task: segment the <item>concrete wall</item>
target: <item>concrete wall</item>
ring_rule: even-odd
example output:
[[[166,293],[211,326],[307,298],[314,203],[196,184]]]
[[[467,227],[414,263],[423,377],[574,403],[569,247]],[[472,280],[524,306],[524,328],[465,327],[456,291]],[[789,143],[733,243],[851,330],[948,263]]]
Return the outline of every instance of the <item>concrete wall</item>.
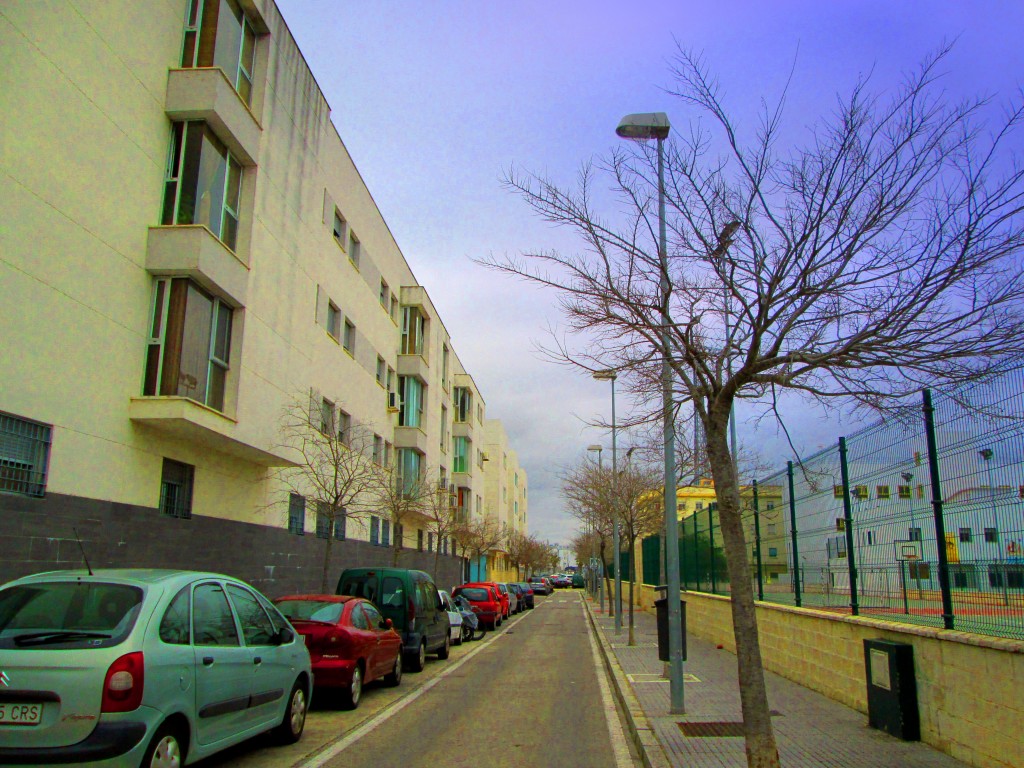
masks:
[[[0,560],[0,584],[33,572],[84,567],[83,548],[93,569],[115,567],[156,567],[214,571],[241,578],[271,597],[300,592],[320,592],[325,542],[310,533],[300,537],[280,528],[199,515],[183,520],[159,513],[156,509],[111,502],[49,494],[43,499],[0,494],[0,541],[5,542]],[[332,593],[342,570],[347,567],[392,565],[393,550],[360,541],[333,541],[328,576],[328,591]],[[403,549],[398,567],[421,569],[433,575],[438,587],[446,590],[461,582],[462,558],[438,556],[436,571],[433,553]],[[81,548],[75,538],[74,528],[82,542]]]
[[[884,639],[913,645],[922,740],[953,757],[980,768],[1019,768],[1024,762],[1020,728],[1024,718],[1024,642],[908,625],[764,603],[758,603],[758,622],[764,666],[769,670],[867,714],[867,695],[863,643],[864,639]],[[687,632],[735,651],[730,600],[726,597],[683,591],[687,614]],[[651,611],[656,593],[651,585],[642,586],[637,604]]]

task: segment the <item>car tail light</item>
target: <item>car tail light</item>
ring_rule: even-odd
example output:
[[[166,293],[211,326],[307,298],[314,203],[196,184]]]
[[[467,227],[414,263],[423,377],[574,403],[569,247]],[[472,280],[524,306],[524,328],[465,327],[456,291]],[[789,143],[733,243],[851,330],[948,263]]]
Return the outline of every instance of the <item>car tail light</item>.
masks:
[[[104,683],[101,707],[102,713],[125,712],[134,710],[140,706],[144,690],[144,654],[140,652],[133,652],[122,656],[113,662],[107,671]]]

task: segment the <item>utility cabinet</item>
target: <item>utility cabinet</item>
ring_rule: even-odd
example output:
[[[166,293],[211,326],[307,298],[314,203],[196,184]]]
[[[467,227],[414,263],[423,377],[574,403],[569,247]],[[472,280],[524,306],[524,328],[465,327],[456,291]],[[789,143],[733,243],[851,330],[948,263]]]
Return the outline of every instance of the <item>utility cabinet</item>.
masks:
[[[912,645],[880,639],[864,640],[865,667],[866,672],[869,725],[906,741],[920,741],[920,722],[917,697]]]

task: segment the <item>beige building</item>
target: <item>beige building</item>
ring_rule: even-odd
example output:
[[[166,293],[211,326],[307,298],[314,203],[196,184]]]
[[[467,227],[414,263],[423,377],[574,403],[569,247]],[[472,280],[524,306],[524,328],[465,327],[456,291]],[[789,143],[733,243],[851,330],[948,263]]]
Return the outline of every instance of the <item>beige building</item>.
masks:
[[[315,514],[276,480],[278,469],[296,463],[295,451],[281,445],[281,415],[291,406],[308,407],[333,429],[373,433],[373,459],[423,477],[435,473],[463,515],[479,515],[483,509],[486,408],[426,290],[416,279],[330,119],[331,110],[273,0],[172,0],[142,4],[126,1],[80,4],[72,13],[62,4],[16,3],[5,5],[0,36],[4,57],[0,191],[5,202],[0,223],[0,519],[17,521],[17,535],[4,537],[2,576],[75,560],[67,543],[76,524],[111,563],[181,564],[177,551],[258,578],[242,566],[238,540],[279,553],[250,552],[270,574],[299,558],[317,558],[286,535],[317,533]],[[386,520],[366,516],[335,532],[345,541],[384,544]],[[406,548],[450,552],[417,519],[402,532]],[[132,555],[126,558],[105,542],[113,534]]]
[[[484,438],[486,449],[484,514],[486,519],[491,520],[506,535],[527,535],[527,475],[519,465],[517,453],[511,448],[507,434],[500,420],[486,420]],[[517,581],[521,576],[509,558],[506,537],[504,546],[492,550],[490,557],[493,568],[489,573],[499,581]]]

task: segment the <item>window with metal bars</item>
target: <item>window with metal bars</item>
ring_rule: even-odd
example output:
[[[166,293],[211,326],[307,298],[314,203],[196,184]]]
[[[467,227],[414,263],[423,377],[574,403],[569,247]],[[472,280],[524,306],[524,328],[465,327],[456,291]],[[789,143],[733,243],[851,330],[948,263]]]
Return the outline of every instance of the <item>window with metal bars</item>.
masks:
[[[45,495],[51,434],[51,426],[0,412],[0,491],[38,497]]]
[[[189,519],[192,515],[192,501],[194,478],[194,466],[164,458],[161,482],[160,505],[160,511],[167,515],[184,519]]]

